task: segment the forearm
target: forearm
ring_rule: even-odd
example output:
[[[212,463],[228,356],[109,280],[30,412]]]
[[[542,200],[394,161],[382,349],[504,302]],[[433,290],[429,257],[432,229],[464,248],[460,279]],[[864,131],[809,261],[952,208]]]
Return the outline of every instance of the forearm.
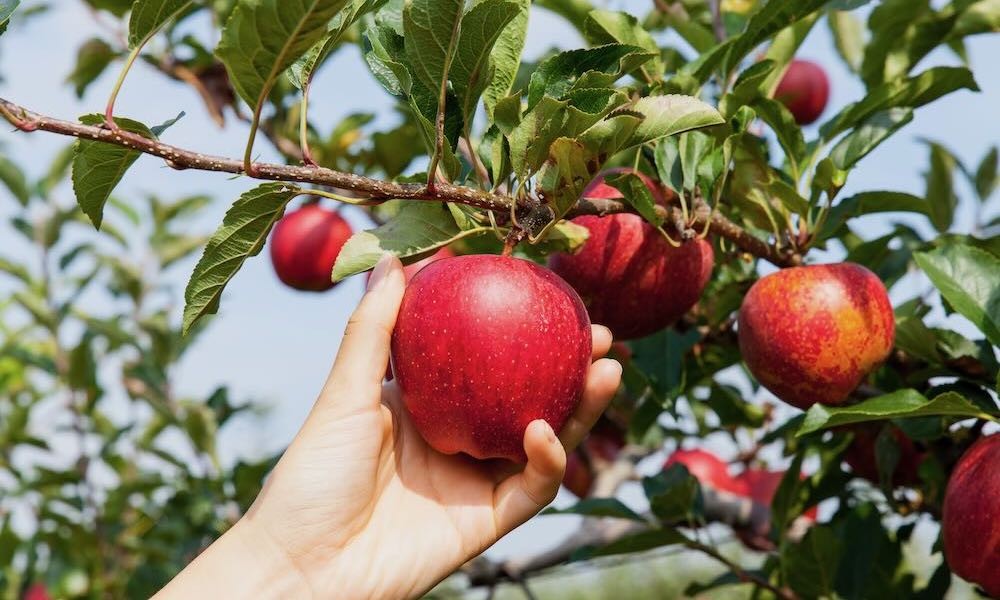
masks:
[[[286,554],[264,538],[247,523],[241,520],[203,552],[163,589],[155,596],[156,600],[203,598],[310,598],[314,596],[305,579]]]

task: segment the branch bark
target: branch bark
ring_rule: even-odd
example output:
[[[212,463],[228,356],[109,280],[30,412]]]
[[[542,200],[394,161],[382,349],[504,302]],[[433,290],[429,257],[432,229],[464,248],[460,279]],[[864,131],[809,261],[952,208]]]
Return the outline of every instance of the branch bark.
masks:
[[[520,199],[469,187],[437,182],[432,185],[389,182],[321,167],[286,165],[254,162],[251,166],[252,178],[293,183],[309,183],[352,191],[375,201],[396,199],[452,202],[473,206],[507,216],[515,202],[519,211],[526,214],[535,208],[529,198]],[[244,161],[198,153],[119,129],[115,130],[57,119],[31,111],[0,97],[0,114],[16,128],[26,132],[41,131],[102,142],[127,148],[164,159],[174,169],[193,169],[245,175]],[[707,225],[710,232],[728,240],[742,250],[782,267],[801,264],[802,256],[793,252],[783,251],[763,240],[754,236],[720,214],[709,211],[703,202],[694,212],[693,229],[702,229]],[[581,199],[566,217],[634,212],[630,206],[621,201]],[[670,224],[675,222],[679,207],[657,207]]]

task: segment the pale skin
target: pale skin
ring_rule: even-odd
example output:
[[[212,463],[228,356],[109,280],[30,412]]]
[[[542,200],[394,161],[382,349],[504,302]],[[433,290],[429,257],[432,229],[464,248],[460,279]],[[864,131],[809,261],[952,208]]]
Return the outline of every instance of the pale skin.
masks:
[[[532,421],[522,439],[528,462],[524,466],[501,461],[477,461],[463,455],[444,455],[429,447],[415,430],[403,407],[397,385],[382,382],[389,359],[390,337],[405,287],[401,263],[387,256],[376,266],[367,291],[347,326],[336,361],[314,407],[247,514],[161,591],[156,598],[246,597],[261,598],[416,598],[542,509],[556,496],[565,469],[566,453],[581,442],[619,386],[621,366],[603,357],[611,346],[611,333],[600,325],[593,328],[593,362],[587,375],[580,405],[557,437],[545,420]]]

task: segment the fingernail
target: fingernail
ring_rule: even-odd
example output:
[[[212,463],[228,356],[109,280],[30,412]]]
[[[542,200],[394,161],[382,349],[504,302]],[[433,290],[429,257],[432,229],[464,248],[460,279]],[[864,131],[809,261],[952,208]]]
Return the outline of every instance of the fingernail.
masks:
[[[367,291],[371,291],[377,288],[380,283],[384,280],[388,272],[393,259],[392,255],[386,252],[379,260],[373,270],[367,286]]]
[[[548,443],[551,444],[555,443],[557,439],[553,430],[551,426],[548,422],[543,420],[544,427],[546,438]]]

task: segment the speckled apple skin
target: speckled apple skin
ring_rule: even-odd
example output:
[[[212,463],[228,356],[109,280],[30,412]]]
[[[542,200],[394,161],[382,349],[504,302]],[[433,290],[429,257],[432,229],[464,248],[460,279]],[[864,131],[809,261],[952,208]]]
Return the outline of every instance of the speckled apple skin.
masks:
[[[498,458],[524,462],[523,435],[529,423],[544,418],[558,433],[579,402],[592,352],[591,326],[585,308],[576,293],[555,274],[534,263],[517,258],[488,255],[467,255],[435,261],[413,277],[404,295],[392,339],[392,366],[407,408],[418,431],[432,447],[443,453],[465,453],[479,459]]]
[[[655,228],[635,214],[618,214],[601,217],[588,215],[575,218],[573,222],[589,229],[589,238],[576,254],[555,254],[550,261],[550,267],[570,284],[581,296],[593,322],[607,326],[618,340],[641,338],[660,330],[676,321],[697,302],[711,275],[714,257],[711,245],[702,239],[692,240],[675,249]],[[598,175],[582,194],[584,198],[615,199],[623,197],[620,191],[604,182],[604,178],[623,172],[634,172],[645,182],[659,205],[665,202],[666,190],[646,176],[630,169],[611,169]]]
[[[755,283],[745,297],[739,313],[738,328],[740,350],[747,366],[760,383],[782,400],[801,409],[807,409],[814,404],[837,405],[843,403],[865,376],[889,355],[894,342],[894,315],[885,287],[870,270],[852,263],[788,268],[766,276]]]
[[[728,465],[711,452],[698,449],[692,450],[676,450],[665,462],[662,469],[666,470],[675,464],[681,464],[685,466],[690,474],[698,480],[701,485],[717,490],[744,496],[749,495],[744,485],[739,484],[730,474],[728,470]]]
[[[331,279],[333,267],[340,250],[352,234],[352,229],[345,219],[335,212],[313,204],[288,213],[275,226],[271,235],[270,252],[273,266],[279,279],[288,286],[303,291],[326,291],[335,285]]]
[[[968,581],[978,584],[992,597],[1000,599],[1000,434],[993,434],[977,441],[961,458],[951,474],[945,493],[942,524],[945,556],[952,571]]]
[[[829,100],[830,88],[829,80],[823,68],[812,61],[795,59],[790,63],[774,94],[775,98],[786,105],[798,124],[802,125],[814,123],[822,114]]]

